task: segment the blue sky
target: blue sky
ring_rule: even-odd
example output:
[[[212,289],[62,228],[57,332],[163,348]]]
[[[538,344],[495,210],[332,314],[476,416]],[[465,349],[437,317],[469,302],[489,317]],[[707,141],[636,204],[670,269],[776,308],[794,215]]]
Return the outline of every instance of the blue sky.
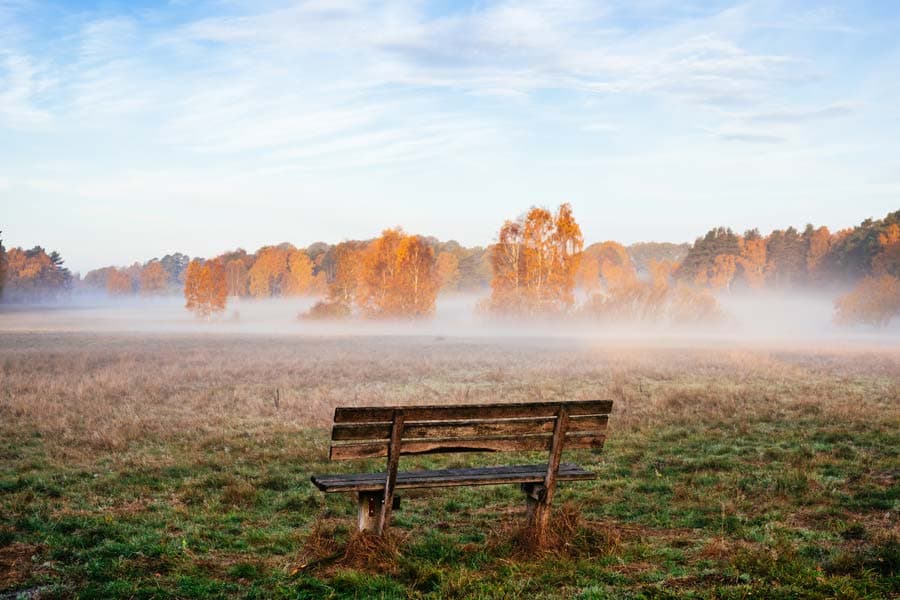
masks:
[[[775,1],[723,2],[664,1],[374,2],[359,0],[168,2],[49,2],[0,0],[0,223],[7,246],[40,244],[60,251],[75,270],[140,261],[176,250],[200,256],[288,240],[296,245],[373,236],[386,226],[403,225],[408,231],[483,245],[491,241],[501,223],[533,204],[551,206],[571,201],[587,241],[689,241],[715,225],[768,230],[813,221],[836,229],[900,208],[900,3]]]

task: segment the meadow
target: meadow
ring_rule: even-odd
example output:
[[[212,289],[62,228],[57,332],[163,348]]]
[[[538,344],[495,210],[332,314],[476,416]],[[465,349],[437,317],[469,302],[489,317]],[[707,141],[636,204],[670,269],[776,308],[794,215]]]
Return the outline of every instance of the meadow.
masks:
[[[241,333],[36,331],[0,331],[0,598],[219,598],[900,598],[900,347],[859,342],[839,344],[614,341],[545,337],[453,337],[446,335],[253,335]],[[328,463],[328,431],[334,406],[542,400],[608,398],[615,402],[604,451],[571,451],[565,458],[597,472],[597,481],[563,484],[556,497],[555,542],[545,553],[529,553],[517,541],[525,510],[521,492],[514,486],[420,490],[405,494],[390,537],[380,543],[354,536],[356,502],[347,496],[322,494],[309,483],[311,473],[383,469],[382,462]],[[506,463],[510,455],[456,455],[401,460],[401,468]]]

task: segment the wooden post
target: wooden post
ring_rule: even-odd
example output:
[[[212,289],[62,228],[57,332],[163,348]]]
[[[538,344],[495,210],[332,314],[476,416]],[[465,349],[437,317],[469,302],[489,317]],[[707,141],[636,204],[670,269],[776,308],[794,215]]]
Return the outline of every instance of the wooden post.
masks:
[[[535,542],[538,547],[545,545],[547,528],[549,523],[550,509],[555,491],[557,474],[568,425],[568,412],[565,406],[561,405],[558,411],[551,444],[547,470],[543,484],[537,498],[533,497],[539,488],[532,488],[532,494],[526,494],[526,502],[534,506],[528,506],[529,514],[529,525],[532,529],[535,537]]]
[[[521,485],[521,489],[525,493],[526,503],[526,518],[527,522],[531,523],[533,519],[536,508],[544,497],[545,489],[541,483],[526,483]]]
[[[383,492],[380,491],[376,492],[359,492],[358,497],[358,531],[376,531],[379,515],[380,517],[383,496]]]
[[[402,436],[404,427],[404,414],[402,410],[394,410],[393,421],[388,451],[388,458],[387,473],[381,508],[381,512],[376,531],[380,535],[384,532],[385,528],[389,525],[399,462]]]

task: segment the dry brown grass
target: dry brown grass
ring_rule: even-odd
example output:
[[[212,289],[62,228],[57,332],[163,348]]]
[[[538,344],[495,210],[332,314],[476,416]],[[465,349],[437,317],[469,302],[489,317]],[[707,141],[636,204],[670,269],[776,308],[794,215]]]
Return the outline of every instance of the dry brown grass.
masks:
[[[15,542],[14,543],[0,547],[0,590],[4,590],[20,584],[27,580],[33,569],[32,557],[39,552],[38,546]]]
[[[660,347],[596,346],[563,340],[448,341],[432,338],[288,338],[0,333],[0,416],[7,425],[32,427],[50,439],[49,448],[72,460],[83,452],[119,451],[135,440],[184,438],[209,448],[239,430],[246,437],[329,425],[334,406],[389,404],[607,398],[615,400],[612,428],[633,430],[666,423],[729,422],[738,427],[749,419],[773,422],[808,417],[831,419],[862,426],[876,415],[880,421],[897,420],[900,410],[900,348],[820,348]]]
[[[401,546],[407,541],[407,536],[395,529],[388,529],[381,537],[367,531],[359,532],[355,531],[346,536],[345,522],[321,518],[314,522],[311,532],[304,541],[303,547],[296,565],[291,570],[292,574],[307,572],[331,573],[338,569],[348,568],[378,574],[393,574],[397,572]]]
[[[588,521],[583,518],[580,508],[569,502],[553,509],[545,538],[540,544],[533,529],[510,520],[502,522],[501,526],[493,531],[491,543],[495,546],[504,544],[511,539],[514,557],[527,559],[546,554],[551,554],[574,558],[595,558],[615,552],[622,542],[622,536],[618,527],[610,523]]]

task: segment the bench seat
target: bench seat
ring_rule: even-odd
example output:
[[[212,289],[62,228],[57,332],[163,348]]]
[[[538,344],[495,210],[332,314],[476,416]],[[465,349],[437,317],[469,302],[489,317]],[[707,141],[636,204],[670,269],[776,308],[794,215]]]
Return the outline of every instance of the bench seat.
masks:
[[[543,483],[549,465],[543,464],[431,470],[401,471],[397,473],[396,488],[415,488],[524,483]],[[376,492],[384,490],[386,473],[373,473],[315,475],[311,477],[312,483],[323,492]],[[596,474],[571,463],[561,463],[555,479],[563,481],[590,480],[596,479]]]

